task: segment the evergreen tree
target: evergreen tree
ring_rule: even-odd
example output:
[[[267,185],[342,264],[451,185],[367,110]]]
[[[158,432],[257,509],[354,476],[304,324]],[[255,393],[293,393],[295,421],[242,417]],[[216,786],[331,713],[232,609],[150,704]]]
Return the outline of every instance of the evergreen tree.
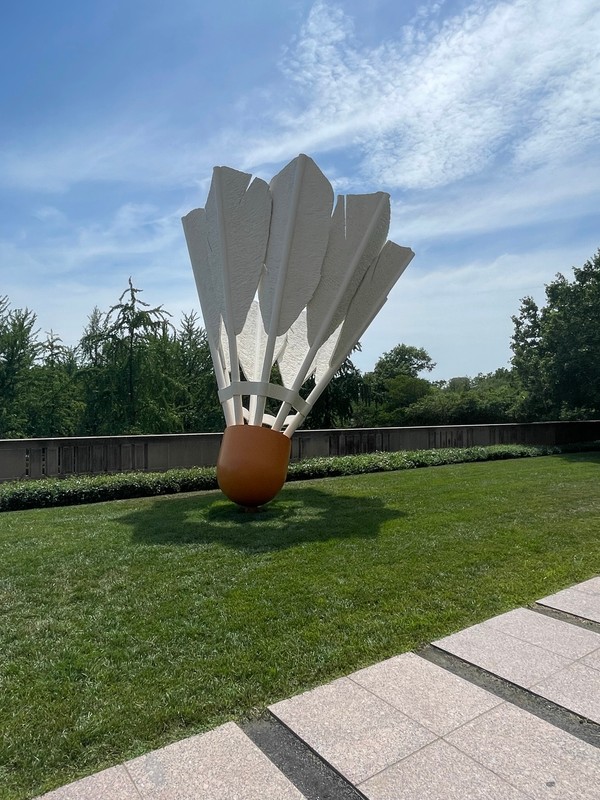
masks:
[[[30,371],[40,350],[35,327],[36,315],[27,309],[11,309],[8,298],[4,295],[0,300],[0,438],[14,438],[26,435],[27,425],[26,399],[30,391]]]
[[[39,362],[31,367],[29,373],[29,390],[25,398],[27,422],[26,427],[26,435],[32,437],[74,436],[80,432],[85,403],[81,395],[77,360],[73,349],[64,346],[60,337],[51,330],[41,345]]]

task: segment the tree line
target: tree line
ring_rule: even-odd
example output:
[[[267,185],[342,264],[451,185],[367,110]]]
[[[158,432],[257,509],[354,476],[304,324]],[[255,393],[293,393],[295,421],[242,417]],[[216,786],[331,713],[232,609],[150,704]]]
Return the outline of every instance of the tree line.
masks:
[[[68,348],[52,330],[41,340],[33,310],[12,308],[8,297],[0,297],[0,438],[200,432],[222,431],[223,423],[206,335],[195,312],[184,314],[177,326],[163,306],[152,307],[142,300],[131,279],[117,302],[105,312],[94,307],[78,344]],[[493,423],[600,418],[600,249],[591,260],[574,270],[572,281],[560,273],[546,288],[546,304],[539,308],[531,297],[524,298],[514,320],[511,366],[485,375],[455,377],[447,381],[432,381],[424,377],[436,366],[428,352],[416,346],[399,344],[381,356],[371,372],[361,373],[348,357],[304,424],[311,428]],[[278,381],[276,367],[271,379]]]

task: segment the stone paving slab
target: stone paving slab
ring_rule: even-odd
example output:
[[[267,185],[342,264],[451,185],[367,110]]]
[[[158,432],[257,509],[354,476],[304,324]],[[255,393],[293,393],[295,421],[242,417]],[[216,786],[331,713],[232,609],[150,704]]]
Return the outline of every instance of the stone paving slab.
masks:
[[[361,784],[359,789],[371,800],[525,800],[529,797],[445,741],[438,740]]]
[[[409,717],[438,735],[447,733],[502,702],[497,696],[412,653],[405,653],[351,674],[349,678],[396,708]]]
[[[515,637],[499,630],[488,622],[484,622],[434,642],[435,646],[523,687],[528,688],[572,663],[570,659]]]
[[[200,800],[302,800],[306,799],[234,723],[227,723],[205,734],[194,736],[127,762],[123,765],[97,774],[45,795],[38,800]]]
[[[436,735],[348,678],[342,678],[271,706],[270,711],[332,766],[354,784],[358,784],[434,740]]]
[[[234,723],[228,723],[205,734],[189,738],[128,762],[125,766],[144,800],[233,800],[303,800],[303,796],[283,775]]]
[[[571,588],[577,591],[598,596],[600,596],[600,576],[597,576],[588,580],[575,585]]]
[[[598,800],[600,796],[600,750],[500,698],[487,699],[488,693],[474,686],[461,686],[463,680],[413,654],[405,654],[273,706],[271,711],[323,758],[356,786],[370,800],[466,800],[522,800],[526,798],[559,798],[563,800]],[[409,715],[422,732],[427,726],[436,738],[406,741],[406,719]],[[436,717],[431,708],[437,697],[449,706],[464,704],[469,710],[461,721],[461,708],[450,709]],[[380,702],[390,703],[395,716],[382,710]],[[361,689],[373,692],[371,702],[361,693]],[[443,698],[447,688],[451,697]]]
[[[486,621],[483,625],[492,627],[516,638],[563,656],[572,660],[580,658],[600,648],[600,634],[542,614],[525,608],[519,608],[492,618]]]
[[[596,622],[600,623],[600,577],[597,577],[536,601],[540,604]]]
[[[49,792],[33,800],[110,800],[140,800],[140,795],[125,768],[121,765],[107,769],[58,789]]]
[[[272,713],[371,800],[519,800],[527,799],[600,800],[600,750],[415,654],[405,653],[270,707]],[[303,800],[304,796],[234,722],[204,734],[189,738],[48,793],[36,800],[275,800]],[[439,647],[600,724],[600,634],[526,609],[517,609],[433,643]],[[543,604],[600,623],[600,581],[600,576],[538,601]]]
[[[581,662],[574,662],[569,666],[547,679],[533,686],[532,691],[588,719],[600,724],[600,671],[586,665]]]
[[[471,758],[490,770],[534,800],[552,798],[563,800],[597,800],[600,796],[600,750],[511,704],[504,703],[445,737],[447,742],[451,743]]]
[[[438,641],[434,645],[527,689],[577,714],[600,724],[600,634],[526,609],[516,609]],[[587,592],[580,592],[579,596],[585,599],[594,596],[591,591],[597,585],[588,583]]]

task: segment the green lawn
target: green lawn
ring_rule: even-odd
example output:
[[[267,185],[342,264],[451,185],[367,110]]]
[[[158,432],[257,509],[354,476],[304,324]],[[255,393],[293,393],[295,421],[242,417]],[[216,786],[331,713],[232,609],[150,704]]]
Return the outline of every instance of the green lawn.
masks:
[[[245,719],[272,702],[436,638],[589,577],[600,571],[600,453],[459,465],[289,484],[267,509],[254,515],[242,512],[215,493],[132,500],[84,506],[0,514],[0,799],[26,798],[232,718]]]

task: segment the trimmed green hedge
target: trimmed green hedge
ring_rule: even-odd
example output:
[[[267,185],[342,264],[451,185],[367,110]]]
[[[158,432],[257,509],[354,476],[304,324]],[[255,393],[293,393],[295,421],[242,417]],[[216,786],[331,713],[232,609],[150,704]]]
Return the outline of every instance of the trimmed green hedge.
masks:
[[[122,499],[218,489],[215,468],[173,469],[163,473],[124,473],[96,476],[80,476],[60,479],[56,478],[17,481],[0,484],[0,511],[7,511],[82,504]],[[309,459],[289,465],[288,481],[409,469],[469,462],[541,456],[563,453],[600,450],[600,440],[596,442],[561,446],[503,445],[493,446],[393,452],[378,452],[369,454]]]

